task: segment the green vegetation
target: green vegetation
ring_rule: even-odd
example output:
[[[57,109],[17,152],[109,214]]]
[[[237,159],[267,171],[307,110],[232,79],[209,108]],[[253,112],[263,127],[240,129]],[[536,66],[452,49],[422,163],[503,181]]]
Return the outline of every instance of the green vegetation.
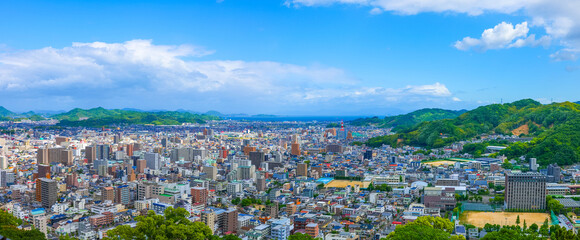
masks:
[[[380,117],[365,118],[353,120],[350,124],[356,126],[369,126],[371,125],[383,128],[395,127],[399,129],[412,126],[422,122],[429,121],[445,119],[451,119],[457,117],[466,111],[465,110],[457,111],[440,109],[432,108],[418,110],[407,114],[405,114],[394,116],[386,117],[383,119],[378,118]]]
[[[382,184],[375,187],[371,182],[367,188],[368,191],[372,191],[377,190],[385,192],[392,192],[392,187],[387,185],[388,184]]]
[[[288,239],[291,240],[313,240],[316,239],[307,234],[300,233],[296,233],[291,235],[290,235]]]
[[[556,214],[560,214],[564,209],[564,205],[563,205],[557,200],[552,198],[554,197],[550,196],[546,196],[546,203],[547,209],[548,211],[552,211]]]
[[[490,141],[486,141],[479,143],[469,143],[464,145],[463,148],[462,153],[467,153],[472,155],[477,158],[478,157],[482,156],[483,153],[485,153],[487,147],[490,146],[507,146],[509,142],[504,140],[500,141],[492,140]]]
[[[386,239],[400,240],[415,239],[428,239],[432,240],[453,239],[466,239],[462,236],[450,236],[454,229],[454,225],[448,219],[437,217],[423,216],[418,218],[414,221],[401,226],[397,226],[395,230],[386,237]]]
[[[187,112],[168,111],[156,112],[146,112],[112,109],[114,110],[108,110],[100,107],[86,110],[77,108],[65,113],[54,115],[53,117],[61,121],[59,125],[66,126],[75,126],[96,127],[116,125],[146,124],[163,125],[175,125],[185,123],[203,123],[208,120],[215,120],[220,118],[216,116],[194,114]]]
[[[550,163],[557,163],[561,165],[569,165],[580,161],[580,105],[570,102],[556,103],[545,105],[530,99],[526,99],[511,103],[501,104],[494,104],[480,107],[462,114],[458,118],[424,122],[409,128],[400,130],[396,134],[371,138],[366,142],[366,146],[377,147],[383,144],[394,146],[407,145],[434,148],[439,148],[461,140],[466,140],[484,134],[500,134],[511,135],[515,133],[521,136],[534,137],[533,141],[526,143],[515,143],[499,153],[505,155],[511,159],[523,156],[530,158],[535,157],[540,165],[544,166]],[[467,150],[476,152],[481,150],[481,146],[472,146]]]
[[[131,227],[127,225],[121,225],[107,231],[107,235],[106,240],[115,240],[156,239],[177,239],[181,240],[192,239],[198,240],[209,239],[220,239],[219,237],[212,235],[211,229],[202,222],[191,222],[186,218],[190,215],[185,209],[181,208],[174,209],[172,208],[167,208],[164,213],[164,216],[160,215],[156,215],[153,211],[149,211],[146,216],[139,216],[134,219],[137,221],[136,227]],[[230,236],[223,239],[238,239],[240,238]]]
[[[30,230],[24,230],[17,228],[22,224],[22,220],[15,217],[9,213],[3,210],[0,210],[0,235],[12,240],[17,240],[38,239],[43,240],[47,238],[43,233],[36,229]]]
[[[236,198],[232,199],[231,203],[235,205],[240,205],[243,207],[249,206],[255,204],[262,204],[261,200],[252,198],[244,198],[243,200],[239,198]]]

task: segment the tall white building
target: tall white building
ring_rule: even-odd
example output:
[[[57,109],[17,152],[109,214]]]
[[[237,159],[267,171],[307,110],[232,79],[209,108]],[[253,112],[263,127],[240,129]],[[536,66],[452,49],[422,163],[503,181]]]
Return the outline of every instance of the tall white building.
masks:
[[[154,170],[159,170],[161,166],[161,159],[159,154],[157,153],[145,153],[144,156],[146,163],[147,168]]]

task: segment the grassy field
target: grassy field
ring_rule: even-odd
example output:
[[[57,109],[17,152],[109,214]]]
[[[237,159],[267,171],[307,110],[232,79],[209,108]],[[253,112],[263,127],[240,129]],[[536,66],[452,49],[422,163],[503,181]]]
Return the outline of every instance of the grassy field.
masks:
[[[345,180],[332,180],[332,181],[325,185],[325,187],[329,188],[333,187],[338,188],[345,188],[345,187],[350,185],[351,186],[358,185],[362,187],[360,188],[366,188],[369,186],[370,182],[355,181]]]
[[[486,223],[504,225],[516,225],[516,221],[518,214],[520,217],[520,226],[522,226],[525,219],[528,227],[535,222],[539,227],[543,224],[546,218],[550,219],[550,215],[546,213],[507,212],[486,212],[466,211],[461,214],[460,219],[461,223],[468,223],[473,225],[477,227],[484,227]]]

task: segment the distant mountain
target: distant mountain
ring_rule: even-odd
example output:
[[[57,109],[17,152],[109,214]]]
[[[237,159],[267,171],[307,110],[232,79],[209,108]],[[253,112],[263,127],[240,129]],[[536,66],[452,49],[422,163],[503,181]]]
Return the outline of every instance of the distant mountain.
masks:
[[[445,146],[451,143],[472,138],[484,134],[500,134],[525,136],[534,138],[531,142],[511,144],[508,148],[499,153],[511,158],[516,158],[520,156],[534,157],[538,159],[538,163],[545,165],[552,163],[557,163],[561,165],[568,165],[580,162],[580,105],[572,102],[555,103],[543,105],[536,101],[529,99],[525,99],[511,103],[487,105],[468,111],[453,119],[447,119],[424,122],[400,131],[393,135],[382,136],[369,139],[366,144],[370,146],[378,146],[385,144],[393,146],[400,145],[407,145],[437,148]]]
[[[209,111],[203,114],[213,116],[223,117],[225,115],[217,111]]]
[[[0,117],[5,117],[14,115],[15,113],[7,109],[2,106],[0,106]]]
[[[429,121],[445,119],[451,119],[457,117],[462,114],[466,112],[466,110],[461,110],[457,111],[433,108],[425,108],[427,109],[422,109],[406,114],[399,115],[386,117],[383,120],[378,117],[366,118],[362,118],[351,121],[350,124],[356,126],[371,126],[371,125],[383,128],[397,127],[399,128],[410,127],[422,122]]]
[[[173,125],[185,123],[203,123],[208,120],[215,120],[220,118],[214,116],[194,114],[186,112],[166,111],[151,112],[113,109],[110,110],[99,107],[98,108],[88,109],[83,109],[77,108],[65,113],[55,115],[52,117],[61,121],[59,125],[70,126],[82,126],[95,127],[115,125],[147,124],[162,125]]]

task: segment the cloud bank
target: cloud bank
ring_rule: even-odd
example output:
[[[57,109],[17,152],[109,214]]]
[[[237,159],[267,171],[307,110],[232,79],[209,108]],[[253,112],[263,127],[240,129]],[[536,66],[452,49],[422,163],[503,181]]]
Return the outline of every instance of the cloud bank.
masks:
[[[490,13],[513,14],[522,14],[529,17],[530,26],[543,28],[547,35],[537,37],[533,34],[527,36],[528,30],[527,21],[514,26],[503,22],[490,29],[485,30],[480,38],[466,37],[453,45],[458,49],[463,50],[473,49],[483,51],[490,49],[497,49],[530,46],[528,47],[545,46],[555,40],[557,45],[563,48],[550,56],[556,60],[577,60],[577,53],[580,49],[580,1],[574,0],[561,0],[557,1],[543,0],[507,0],[503,1],[485,0],[432,0],[428,1],[420,0],[286,0],[286,5],[292,7],[326,6],[334,4],[349,4],[369,7],[370,14],[378,14],[382,12],[393,12],[397,14],[410,15],[428,12],[443,13],[448,12],[465,14],[475,16]]]
[[[410,106],[418,102],[451,102],[456,100],[444,84],[409,85],[401,88],[391,88],[384,86],[361,86],[359,81],[341,69],[317,65],[305,66],[268,61],[202,60],[206,56],[214,53],[203,48],[189,45],[156,45],[150,40],[132,40],[121,43],[73,43],[71,47],[57,48],[49,47],[31,50],[8,50],[0,53],[0,100],[27,109],[64,109],[74,107],[92,107],[96,106],[176,109],[181,108],[204,111],[213,109],[228,112],[269,113],[300,113],[308,111],[319,112],[326,109],[347,108],[354,113],[366,105],[387,106],[406,104]]]

